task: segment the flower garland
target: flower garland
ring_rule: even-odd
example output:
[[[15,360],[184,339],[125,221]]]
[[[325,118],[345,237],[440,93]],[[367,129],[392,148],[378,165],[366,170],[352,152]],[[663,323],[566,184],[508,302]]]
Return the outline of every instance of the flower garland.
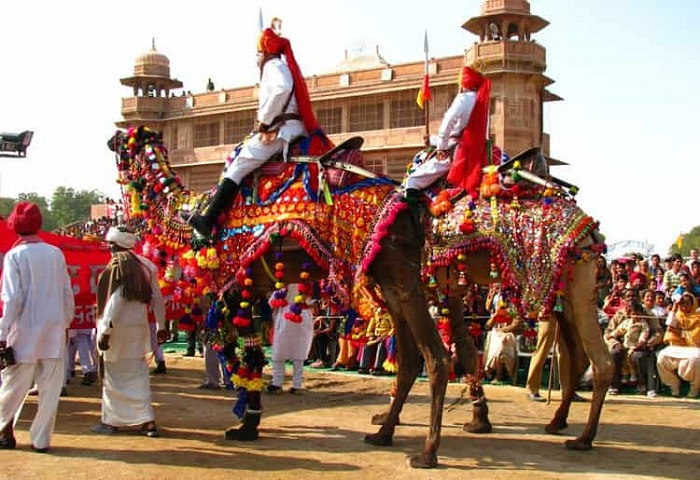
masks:
[[[309,280],[310,276],[309,271],[312,265],[311,262],[306,261],[302,263],[300,277],[301,282],[297,284],[298,290],[299,293],[293,299],[294,303],[289,307],[289,311],[285,313],[285,319],[295,323],[301,323],[303,319],[301,315],[303,310],[309,308],[309,306],[306,302],[307,297],[311,296],[312,292],[312,286]]]
[[[252,268],[249,267],[244,270],[243,277],[239,283],[242,287],[241,294],[241,299],[237,313],[233,320],[233,325],[239,328],[247,328],[251,326],[252,322],[252,309],[251,302],[253,295],[253,284],[254,282],[252,277],[253,273]]]

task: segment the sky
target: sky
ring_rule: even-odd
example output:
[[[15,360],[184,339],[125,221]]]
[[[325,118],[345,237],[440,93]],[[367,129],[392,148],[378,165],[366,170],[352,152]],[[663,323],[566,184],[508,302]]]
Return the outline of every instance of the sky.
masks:
[[[219,0],[188,4],[159,0],[147,2],[123,0],[113,5],[87,0],[26,0],[2,5],[2,17],[22,20],[2,23],[0,41],[3,48],[0,69],[0,132],[35,131],[27,159],[0,158],[0,197],[10,197],[33,191],[49,198],[57,186],[97,190],[115,198],[119,195],[113,158],[105,144],[120,117],[121,99],[133,93],[118,80],[132,74],[135,57],[148,50],[154,37],[157,50],[170,58],[171,76],[184,82],[184,89],[200,94],[211,77],[218,89],[254,84],[258,78],[254,62],[259,10],[267,23],[273,15],[283,18],[283,33],[289,37],[304,75],[326,73],[343,59],[345,50],[376,46],[390,65],[423,60],[423,35],[427,32],[431,57],[457,56],[479,39],[460,27],[469,18],[479,14],[482,0],[436,0],[414,3],[403,0],[261,0],[254,2]],[[544,130],[551,135],[551,155],[570,164],[554,168],[553,174],[579,186],[578,204],[599,222],[610,246],[630,240],[645,244],[653,251],[665,254],[678,235],[697,226],[698,140],[696,116],[700,109],[700,62],[700,33],[693,27],[700,22],[700,3],[695,0],[530,0],[531,12],[551,22],[548,27],[532,37],[547,48],[547,76],[556,81],[549,89],[566,100],[545,105]]]

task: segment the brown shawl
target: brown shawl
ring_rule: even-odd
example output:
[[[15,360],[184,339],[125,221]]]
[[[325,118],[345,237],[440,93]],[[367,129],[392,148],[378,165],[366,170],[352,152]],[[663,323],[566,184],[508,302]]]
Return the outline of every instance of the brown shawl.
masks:
[[[135,254],[129,251],[121,251],[113,254],[112,258],[106,268],[101,274],[98,280],[97,293],[97,316],[102,317],[107,302],[113,293],[122,285],[122,298],[143,303],[150,303],[153,294],[150,279],[144,270],[142,263]]]

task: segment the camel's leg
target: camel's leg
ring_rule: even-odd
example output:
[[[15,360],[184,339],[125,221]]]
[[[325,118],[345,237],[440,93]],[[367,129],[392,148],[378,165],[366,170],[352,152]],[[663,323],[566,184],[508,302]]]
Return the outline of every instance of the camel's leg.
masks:
[[[463,301],[460,295],[449,295],[448,300],[448,307],[450,311],[450,323],[452,331],[452,339],[454,343],[458,360],[469,376],[469,383],[470,397],[472,401],[472,420],[462,426],[464,430],[471,433],[490,433],[493,429],[488,417],[488,408],[487,401],[480,383],[478,368],[478,352],[473,340],[469,335],[467,327],[463,317]],[[454,292],[453,286],[450,286],[450,291]]]
[[[391,403],[388,411],[374,416],[382,418],[381,426],[377,433],[365,435],[365,442],[378,446],[386,446],[391,445],[396,425],[399,423],[399,416],[408,395],[420,371],[420,354],[407,323],[398,317],[392,316],[394,323],[397,347],[397,362],[399,367],[397,372],[395,397]],[[380,418],[373,418],[373,423]],[[390,313],[393,308],[389,308]]]
[[[565,444],[568,449],[587,450],[592,447],[592,442],[596,434],[606,393],[612,379],[613,365],[611,356],[608,349],[603,340],[601,331],[597,321],[597,314],[595,288],[595,267],[593,261],[576,262],[573,273],[573,277],[567,286],[566,296],[571,305],[573,313],[574,328],[585,352],[591,363],[593,375],[593,394],[587,423],[581,435],[573,440],[568,440]]]

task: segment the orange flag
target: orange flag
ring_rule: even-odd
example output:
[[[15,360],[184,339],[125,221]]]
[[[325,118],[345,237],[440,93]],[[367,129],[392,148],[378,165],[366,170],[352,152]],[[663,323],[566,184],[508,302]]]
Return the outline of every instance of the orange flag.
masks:
[[[423,109],[426,102],[432,100],[429,82],[429,74],[424,75],[423,83],[421,87],[418,92],[417,99],[416,97],[416,102],[421,109]]]

